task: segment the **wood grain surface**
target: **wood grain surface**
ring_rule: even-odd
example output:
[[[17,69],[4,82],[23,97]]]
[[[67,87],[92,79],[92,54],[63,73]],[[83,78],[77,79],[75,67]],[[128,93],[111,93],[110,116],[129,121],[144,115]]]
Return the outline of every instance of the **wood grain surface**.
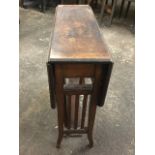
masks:
[[[107,50],[106,46],[100,32],[99,27],[96,20],[92,10],[88,5],[59,5],[56,10],[55,23],[55,27],[52,35],[51,42],[49,59],[52,61],[105,61],[109,61],[110,59],[110,55]]]

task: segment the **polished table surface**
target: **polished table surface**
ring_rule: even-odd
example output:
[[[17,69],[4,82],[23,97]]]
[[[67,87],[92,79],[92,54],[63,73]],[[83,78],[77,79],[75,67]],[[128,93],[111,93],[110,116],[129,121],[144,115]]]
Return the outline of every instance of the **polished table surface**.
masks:
[[[55,61],[72,61],[70,62],[78,61],[87,62],[87,61],[91,62],[96,61],[94,62],[103,61],[110,61],[111,57],[108,51],[100,32],[99,27],[96,20],[92,10],[88,5],[59,5],[56,10],[55,23],[55,25],[50,44],[50,49],[49,60],[54,62]]]

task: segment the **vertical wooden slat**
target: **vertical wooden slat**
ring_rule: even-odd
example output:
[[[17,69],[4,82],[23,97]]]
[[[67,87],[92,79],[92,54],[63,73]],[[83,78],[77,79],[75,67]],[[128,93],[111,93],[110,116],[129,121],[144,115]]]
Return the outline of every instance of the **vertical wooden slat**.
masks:
[[[82,112],[81,126],[81,130],[82,129],[84,128],[85,118],[86,111],[87,103],[87,95],[84,95],[83,105]]]
[[[78,117],[79,103],[79,95],[76,95],[75,108],[74,122],[74,129],[77,129],[78,121]]]
[[[82,84],[83,80],[82,76],[81,78],[80,76],[79,84]]]
[[[70,130],[71,126],[71,95],[68,95],[68,127]]]

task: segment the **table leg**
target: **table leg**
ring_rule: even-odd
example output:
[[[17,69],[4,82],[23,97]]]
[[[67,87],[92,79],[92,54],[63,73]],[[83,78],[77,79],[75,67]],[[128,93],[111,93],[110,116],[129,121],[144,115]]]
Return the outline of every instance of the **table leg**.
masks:
[[[56,147],[59,148],[60,148],[60,146],[63,136],[63,131],[64,115],[64,102],[63,87],[63,78],[62,74],[61,65],[56,65],[56,71],[55,69],[56,75],[55,73],[56,77],[56,84],[57,82],[56,88],[57,104],[58,120],[58,132],[59,130],[58,136],[57,143]]]
[[[101,78],[101,72],[102,74],[101,66],[97,66],[96,64],[95,71],[95,78],[93,92],[91,96],[91,100],[89,106],[89,111],[88,126],[88,133],[89,147],[93,147],[93,136],[92,138],[93,132],[93,128],[95,119],[96,111],[96,107],[97,103],[96,103],[98,91],[98,88],[100,84]]]

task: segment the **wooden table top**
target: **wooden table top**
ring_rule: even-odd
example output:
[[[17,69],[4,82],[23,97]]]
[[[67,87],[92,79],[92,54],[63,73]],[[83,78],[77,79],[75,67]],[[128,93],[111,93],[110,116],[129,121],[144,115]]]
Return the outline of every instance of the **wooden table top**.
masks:
[[[107,61],[111,61],[111,57],[107,49],[103,39],[100,32],[96,19],[91,8],[87,5],[60,5],[56,8],[55,25],[50,44],[50,48],[49,61],[53,61],[54,62],[58,61],[67,62],[88,62],[93,61],[98,62]]]

